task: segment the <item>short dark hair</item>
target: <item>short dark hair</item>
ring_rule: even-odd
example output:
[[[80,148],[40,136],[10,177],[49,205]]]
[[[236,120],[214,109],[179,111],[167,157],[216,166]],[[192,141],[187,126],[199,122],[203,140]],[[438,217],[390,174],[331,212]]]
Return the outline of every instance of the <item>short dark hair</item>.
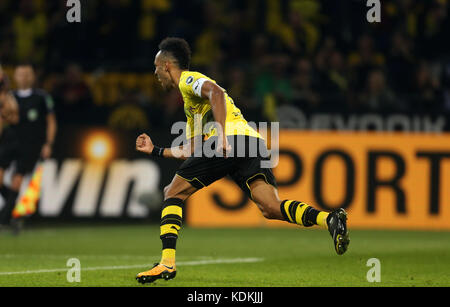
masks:
[[[175,58],[178,63],[179,69],[189,69],[191,57],[191,51],[188,43],[184,39],[175,37],[167,37],[158,45],[159,49],[164,53],[168,53]]]

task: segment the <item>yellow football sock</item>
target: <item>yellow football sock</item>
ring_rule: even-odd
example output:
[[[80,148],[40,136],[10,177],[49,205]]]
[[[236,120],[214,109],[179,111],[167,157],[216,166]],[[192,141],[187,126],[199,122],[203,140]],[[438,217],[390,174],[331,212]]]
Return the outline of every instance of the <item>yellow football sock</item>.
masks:
[[[163,250],[162,251],[162,257],[160,263],[165,265],[168,266],[174,266],[175,264],[175,257],[176,251],[175,249],[167,248]]]
[[[160,236],[162,243],[162,255],[160,263],[169,266],[174,266],[175,264],[176,242],[178,238],[178,231],[180,230],[182,223],[182,210],[183,200],[175,198],[171,198],[164,201],[163,208],[161,215],[160,232]]]
[[[322,211],[318,213],[317,218],[317,222],[316,220],[317,225],[327,228],[328,227],[327,222],[326,220],[329,214],[330,213]]]
[[[328,213],[313,208],[305,203],[298,201],[290,200],[286,200],[281,203],[280,208],[282,214],[285,220],[289,222],[304,226],[305,227],[309,227],[314,225],[318,225],[323,227],[327,227],[326,218],[328,215]]]

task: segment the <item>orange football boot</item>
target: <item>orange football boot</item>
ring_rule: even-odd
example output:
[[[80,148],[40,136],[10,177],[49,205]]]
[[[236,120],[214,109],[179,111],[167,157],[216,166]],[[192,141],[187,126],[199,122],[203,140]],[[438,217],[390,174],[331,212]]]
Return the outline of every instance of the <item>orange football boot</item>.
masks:
[[[167,266],[163,264],[157,263],[155,263],[153,267],[150,270],[143,272],[137,274],[136,279],[139,282],[143,284],[153,282],[158,279],[163,279],[168,280],[173,279],[176,275],[176,270],[175,266]]]

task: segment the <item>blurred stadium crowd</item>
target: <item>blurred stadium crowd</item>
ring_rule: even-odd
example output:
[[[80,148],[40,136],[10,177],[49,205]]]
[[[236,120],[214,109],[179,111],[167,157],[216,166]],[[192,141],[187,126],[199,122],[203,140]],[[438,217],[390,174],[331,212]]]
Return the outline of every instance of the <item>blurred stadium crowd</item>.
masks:
[[[94,0],[82,1],[81,23],[68,23],[66,19],[66,1],[24,0],[1,0],[0,5],[0,59],[5,71],[12,75],[14,64],[25,61],[34,63],[38,72],[39,86],[51,93],[55,101],[58,121],[62,124],[86,124],[105,125],[122,130],[136,130],[169,127],[173,121],[184,120],[181,96],[175,92],[162,93],[153,75],[153,60],[159,41],[166,36],[178,36],[186,38],[193,50],[192,69],[205,73],[227,89],[247,118],[254,121],[277,120],[277,106],[290,105],[299,108],[304,112],[333,112],[352,113],[365,112],[388,113],[396,112],[450,114],[449,3],[445,0],[416,1],[410,0],[382,0],[381,23],[369,23],[366,19],[367,10],[366,1],[288,0],[243,0],[221,1],[199,0],[182,1],[170,0]]]

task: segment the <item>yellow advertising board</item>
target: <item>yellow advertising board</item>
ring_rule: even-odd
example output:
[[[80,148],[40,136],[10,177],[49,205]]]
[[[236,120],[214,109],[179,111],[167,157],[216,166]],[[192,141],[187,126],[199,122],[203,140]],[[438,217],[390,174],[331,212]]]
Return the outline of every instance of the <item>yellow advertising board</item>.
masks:
[[[279,186],[278,191],[281,199],[293,199],[305,202],[321,210],[331,210],[338,207],[344,207],[348,213],[348,226],[358,228],[415,229],[443,229],[450,230],[450,134],[381,133],[304,132],[287,130],[279,133],[279,163],[273,170]],[[250,227],[261,226],[278,227],[282,226],[297,227],[284,222],[266,220],[255,205],[231,180],[225,178],[199,191],[188,200],[186,214],[186,223],[193,227]]]

